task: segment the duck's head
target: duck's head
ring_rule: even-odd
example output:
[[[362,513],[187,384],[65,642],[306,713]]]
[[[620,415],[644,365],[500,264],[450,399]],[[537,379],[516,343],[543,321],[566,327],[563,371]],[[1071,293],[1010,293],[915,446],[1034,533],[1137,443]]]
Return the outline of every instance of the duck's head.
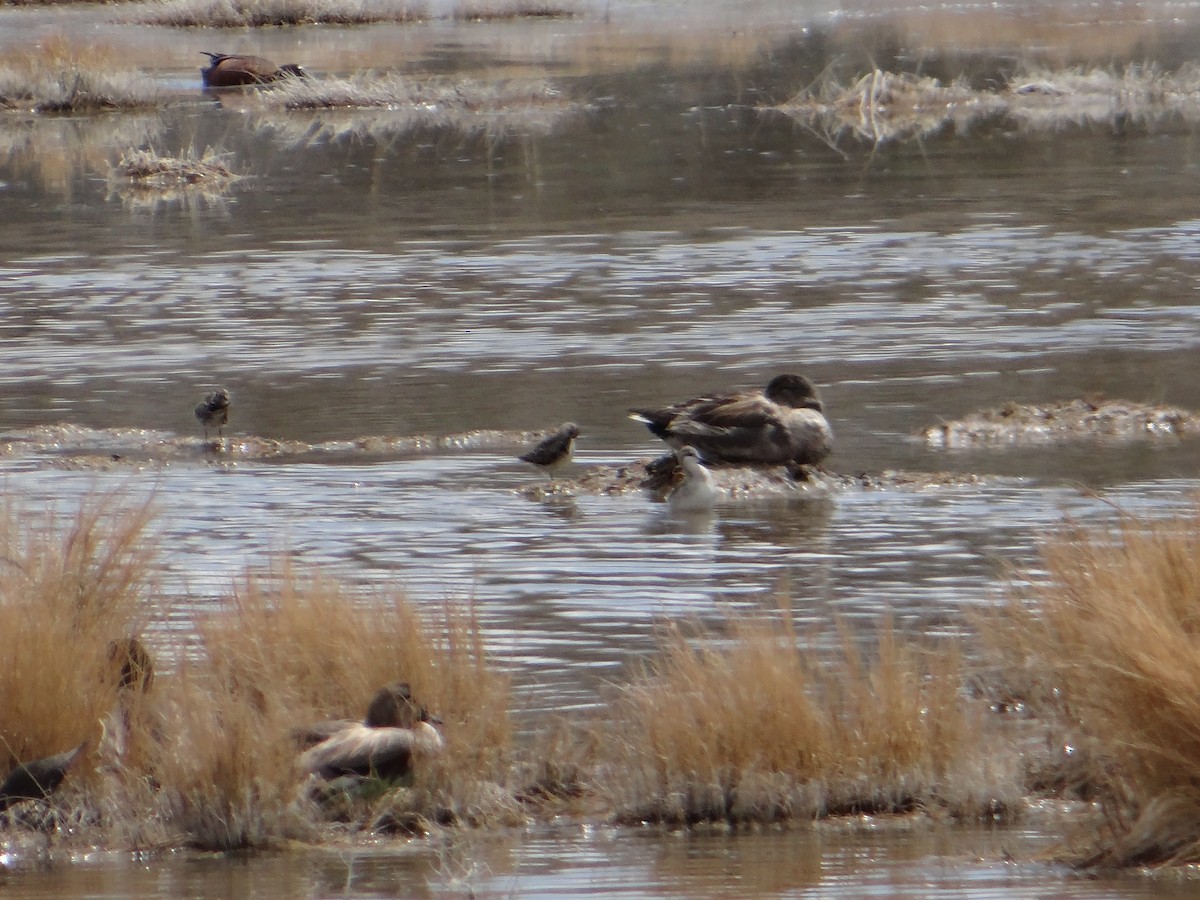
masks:
[[[786,373],[774,377],[767,386],[764,392],[766,398],[776,403],[796,409],[807,408],[823,412],[823,406],[813,383],[803,375]]]
[[[368,708],[365,724],[369,727],[384,727],[411,728],[422,722],[440,722],[437,718],[430,715],[425,707],[413,698],[410,685],[406,682],[394,682],[378,690]]]

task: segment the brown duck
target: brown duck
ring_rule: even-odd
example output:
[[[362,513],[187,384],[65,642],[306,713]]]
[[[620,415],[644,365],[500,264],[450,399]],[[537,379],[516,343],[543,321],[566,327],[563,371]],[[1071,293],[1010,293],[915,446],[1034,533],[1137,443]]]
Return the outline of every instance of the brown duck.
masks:
[[[247,55],[229,55],[202,51],[211,61],[209,67],[200,70],[205,87],[218,88],[268,83],[287,77],[307,77],[307,72],[299,65],[290,63],[280,66],[262,57]]]
[[[398,682],[386,686],[378,691],[369,706],[365,722],[342,720],[327,721],[296,731],[293,735],[302,748],[307,748],[300,758],[301,768],[321,778],[332,779],[340,776],[375,777],[387,780],[409,778],[413,770],[414,758],[436,756],[444,747],[444,741],[435,726],[440,721],[414,700],[408,683]]]
[[[815,387],[805,376],[788,373],[774,377],[765,389],[708,395],[661,408],[638,408],[630,410],[630,417],[647,425],[650,431],[676,449],[691,445],[710,464],[818,464],[831,452],[833,436]]]

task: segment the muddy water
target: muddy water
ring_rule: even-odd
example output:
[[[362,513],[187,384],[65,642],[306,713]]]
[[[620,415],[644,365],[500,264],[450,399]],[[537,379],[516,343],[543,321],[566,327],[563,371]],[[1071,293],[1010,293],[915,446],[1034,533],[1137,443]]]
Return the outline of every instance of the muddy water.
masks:
[[[917,145],[839,154],[787,117],[754,107],[786,98],[831,63],[870,44],[876,60],[924,51],[908,20],[766,7],[737,33],[714,11],[682,31],[660,10],[634,5],[565,22],[204,34],[112,26],[106,13],[5,11],[0,45],[18,44],[66,21],[145,55],[171,103],[156,115],[6,121],[0,136],[0,431],[15,442],[0,464],[5,493],[31,503],[71,505],[97,489],[155,492],[167,534],[164,582],[171,627],[185,636],[196,609],[209,608],[243,569],[282,549],[354,583],[402,583],[420,603],[474,597],[496,658],[513,670],[522,717],[532,728],[546,713],[590,709],[633,656],[653,651],[656,624],[681,615],[708,620],[787,603],[809,631],[836,641],[835,616],[869,630],[887,614],[911,633],[961,633],[968,608],[995,600],[1001,563],[1033,564],[1038,539],[1064,515],[1177,509],[1196,486],[1197,442],[1178,439],[943,453],[920,444],[918,427],[1011,400],[1032,402],[1094,393],[1200,409],[1200,319],[1192,298],[1200,271],[1195,142],[1185,129],[942,136]],[[3,884],[14,896],[453,893],[710,895],[751,884],[758,895],[1136,896],[1150,891],[1137,883],[1074,882],[1046,866],[999,863],[1035,854],[1051,830],[871,835],[836,830],[733,838],[647,836],[620,830],[540,827],[513,835],[447,838],[448,845],[366,848],[295,862],[166,861],[146,868],[106,856]],[[981,485],[723,502],[711,516],[680,516],[640,495],[531,498],[520,492],[541,479],[498,445],[399,451],[355,439],[581,424],[578,470],[652,456],[662,449],[623,410],[733,385],[758,385],[782,370],[802,370],[821,385],[839,443],[829,466],[837,471],[952,470],[990,475]],[[340,73],[367,67],[548,76],[585,107],[549,123],[527,122],[470,134],[369,116],[282,114],[200,96],[194,66],[199,49],[257,50]],[[108,184],[105,161],[142,144],[168,152],[217,146],[246,178],[224,194],[184,199],[138,194]],[[1166,66],[1189,23],[1121,20],[1117,11],[1078,45],[1056,44],[1061,15],[1045,24],[1049,57],[1085,62],[1099,48],[1159,46]],[[265,457],[205,453],[191,407],[216,383],[233,391],[232,437],[294,442],[306,451]],[[969,70],[973,61],[933,52],[930,67]]]

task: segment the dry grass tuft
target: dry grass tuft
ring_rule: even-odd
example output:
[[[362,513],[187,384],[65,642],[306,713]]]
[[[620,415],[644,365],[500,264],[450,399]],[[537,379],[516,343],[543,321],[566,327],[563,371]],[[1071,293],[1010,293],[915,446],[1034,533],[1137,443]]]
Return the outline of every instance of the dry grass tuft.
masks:
[[[1122,71],[1096,69],[1032,70],[999,91],[976,91],[961,80],[947,86],[932,78],[874,70],[846,86],[827,78],[774,109],[791,116],[836,149],[847,139],[877,147],[902,141],[925,139],[951,128],[962,134],[982,125],[1001,124],[1005,129],[1038,132],[1061,130],[1070,127],[1104,126],[1116,131],[1164,126],[1173,122],[1191,125],[1200,119],[1200,67],[1189,64],[1170,74],[1151,66],[1129,66]]]
[[[225,200],[227,189],[241,178],[227,166],[221,154],[209,147],[201,156],[189,149],[177,157],[163,156],[150,149],[126,150],[108,172],[109,196],[116,195],[129,207],[155,209],[164,204],[176,203],[185,207],[200,203],[212,206],[221,204]]]
[[[984,632],[1017,679],[1026,684],[1061,735],[1070,735],[1088,769],[1073,776],[1074,783],[1086,781],[1102,806],[1109,826],[1093,851],[1076,862],[1088,866],[1200,863],[1200,499],[1193,512],[1163,521],[1149,522],[1126,516],[1109,529],[1087,528],[1071,522],[1042,549],[1047,578],[1034,588],[1032,602],[1015,597],[998,616],[984,621]]]
[[[416,80],[396,74],[378,75],[368,73],[348,79],[286,79],[256,92],[249,100],[261,113],[258,118],[259,127],[283,134],[299,145],[321,140],[391,136],[424,128],[453,130],[467,135],[482,134],[493,140],[511,132],[548,133],[567,116],[582,110],[582,105],[567,98],[545,80],[516,80],[486,83],[469,80]]]
[[[42,113],[57,112],[80,112],[110,109],[134,109],[154,106],[160,97],[157,87],[146,74],[117,62],[119,58],[115,50],[94,44],[78,43],[60,37],[48,39],[30,49],[18,51],[0,59],[0,108],[21,109]]]
[[[978,715],[961,699],[958,657],[953,649],[926,655],[897,643],[888,628],[881,634],[873,663],[865,662],[847,636],[837,660],[828,663],[802,651],[789,616],[775,622],[731,622],[729,646],[694,644],[677,628],[667,633],[661,658],[622,692],[616,703],[602,755],[609,763],[599,776],[602,791],[610,796],[620,822],[651,821],[671,824],[764,822],[852,813],[906,812],[921,807],[961,817],[991,817],[1012,809],[1017,799],[1016,780],[997,775]]]
[[[181,27],[234,28],[274,26],[324,25],[358,25],[382,23],[413,23],[435,18],[480,21],[509,20],[523,18],[566,18],[576,15],[570,7],[545,0],[465,0],[446,9],[432,10],[429,3],[403,0],[153,0],[127,15],[126,21],[144,24]]]
[[[100,739],[100,721],[115,701],[117,686],[109,671],[109,642],[142,631],[153,584],[153,544],[148,531],[152,517],[150,502],[123,502],[114,495],[98,496],[73,515],[48,513],[39,515],[10,503],[0,513],[0,698],[0,770],[6,773],[14,763],[59,753],[87,740],[94,748]]]
[[[401,23],[421,21],[429,17],[423,4],[411,4],[402,0],[152,0],[126,15],[125,21],[140,24],[181,27],[232,28],[313,25],[355,25],[379,23]]]

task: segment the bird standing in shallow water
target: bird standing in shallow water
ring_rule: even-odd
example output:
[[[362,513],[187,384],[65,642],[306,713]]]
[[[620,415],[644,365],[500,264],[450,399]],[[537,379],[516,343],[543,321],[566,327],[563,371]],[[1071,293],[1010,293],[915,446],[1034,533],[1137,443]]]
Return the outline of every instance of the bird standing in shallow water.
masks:
[[[692,445],[711,463],[740,464],[779,464],[792,463],[814,465],[822,461],[832,450],[832,432],[813,383],[803,376],[789,373],[775,376],[763,391],[745,391],[705,396],[661,408],[637,408],[630,410],[630,417],[646,424],[650,431],[676,449]]]
[[[674,510],[681,512],[698,512],[710,510],[720,495],[710,472],[703,464],[699,454],[694,447],[684,446],[675,452],[684,479],[671,493],[667,499],[669,506]]]
[[[547,473],[548,477],[553,477],[553,473],[569,464],[573,457],[575,441],[581,431],[575,423],[564,423],[557,431],[540,441],[533,449],[519,457],[520,460],[537,466]]]
[[[45,800],[55,791],[86,748],[86,742],[71,750],[52,756],[16,765],[0,785],[0,812],[23,800]]]
[[[287,77],[307,77],[307,72],[298,64],[286,64],[278,67],[272,62],[262,57],[246,55],[230,55],[201,51],[211,59],[209,67],[200,69],[205,88],[217,88],[268,83]]]
[[[226,389],[222,388],[206,394],[202,400],[195,408],[195,415],[204,427],[205,441],[207,442],[210,428],[217,427],[219,438],[223,438],[223,428],[228,422],[230,403],[230,395]]]

